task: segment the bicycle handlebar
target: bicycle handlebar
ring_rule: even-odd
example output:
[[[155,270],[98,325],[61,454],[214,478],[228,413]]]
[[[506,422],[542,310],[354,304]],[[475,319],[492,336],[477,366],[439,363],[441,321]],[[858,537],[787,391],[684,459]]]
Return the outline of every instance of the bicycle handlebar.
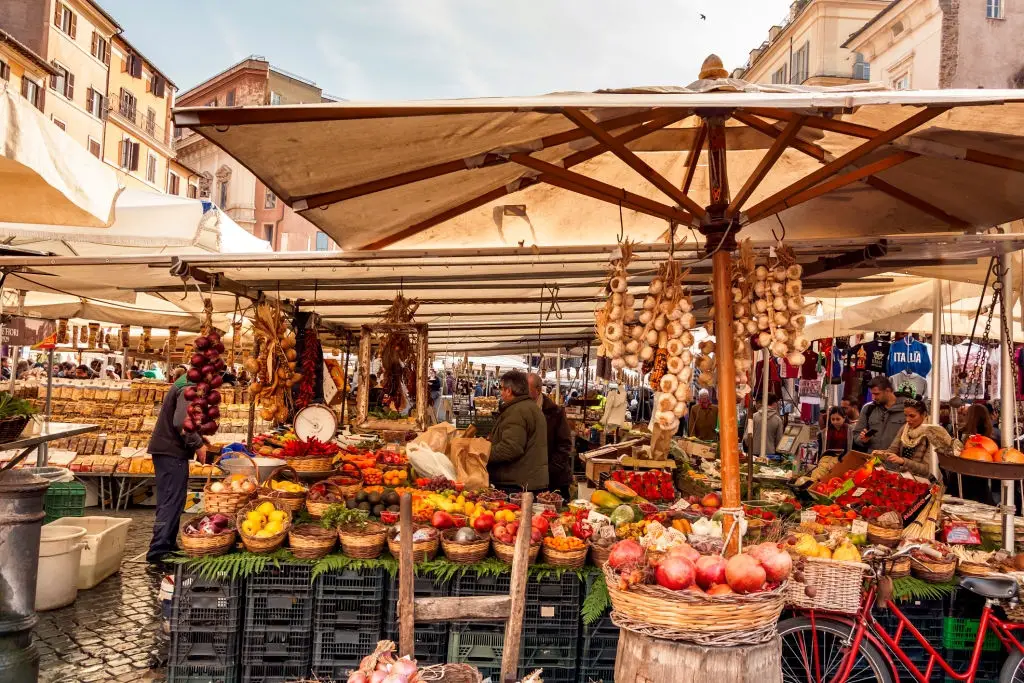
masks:
[[[894,553],[888,554],[879,559],[893,559],[907,555],[915,550],[919,550],[924,554],[937,559],[942,559],[943,555],[939,552],[927,545],[923,544],[914,544],[905,547]],[[871,556],[882,554],[884,551],[878,549],[870,548],[863,552],[862,558],[866,560]]]

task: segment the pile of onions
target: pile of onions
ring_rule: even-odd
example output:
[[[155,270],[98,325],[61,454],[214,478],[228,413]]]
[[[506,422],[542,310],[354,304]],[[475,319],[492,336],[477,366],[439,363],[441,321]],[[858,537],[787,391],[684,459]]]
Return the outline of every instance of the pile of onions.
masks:
[[[225,349],[220,334],[216,329],[194,339],[194,351],[190,360],[190,367],[187,372],[188,385],[183,390],[184,397],[189,401],[187,416],[183,423],[183,431],[208,435],[217,432],[220,413],[221,394],[218,389],[223,381],[222,375],[227,366],[221,356]]]
[[[628,239],[622,243],[610,263],[608,280],[605,289],[608,299],[598,306],[595,312],[595,324],[597,336],[600,342],[597,353],[599,358],[609,358],[613,370],[620,370],[626,367],[633,369],[639,367],[640,361],[638,353],[639,345],[631,339],[629,326],[635,322],[634,297],[628,291],[628,280],[627,267],[632,256],[632,243]]]
[[[350,673],[346,683],[415,683],[420,680],[417,661],[407,656],[395,658],[392,650],[364,658],[359,669]],[[379,653],[382,643],[377,645]]]
[[[680,419],[686,416],[689,402],[692,398],[693,356],[691,349],[694,339],[691,329],[696,325],[692,302],[683,282],[679,264],[671,258],[660,266],[657,276],[650,283],[639,318],[639,324],[631,332],[632,342],[638,343],[641,361],[656,360],[651,376],[651,385],[656,392],[654,422],[661,429],[674,432],[678,427]]]

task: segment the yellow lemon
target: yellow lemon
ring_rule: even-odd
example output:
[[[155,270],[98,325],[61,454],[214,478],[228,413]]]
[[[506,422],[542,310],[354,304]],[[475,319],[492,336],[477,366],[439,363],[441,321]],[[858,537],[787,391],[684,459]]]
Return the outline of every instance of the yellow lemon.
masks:
[[[260,504],[255,510],[265,516],[269,516],[276,509],[272,502],[267,501]]]
[[[253,534],[256,538],[268,538],[274,536],[276,532],[272,532],[269,528],[263,529]]]
[[[247,520],[242,523],[241,528],[243,532],[247,535],[252,536],[259,530],[257,525],[255,525],[251,520]]]
[[[264,531],[268,532],[269,535],[276,535],[282,531],[282,526],[279,522],[271,521],[266,526],[263,530]]]
[[[282,523],[288,519],[288,513],[284,511],[280,510],[275,510],[269,514],[268,519],[269,522],[275,522]]]

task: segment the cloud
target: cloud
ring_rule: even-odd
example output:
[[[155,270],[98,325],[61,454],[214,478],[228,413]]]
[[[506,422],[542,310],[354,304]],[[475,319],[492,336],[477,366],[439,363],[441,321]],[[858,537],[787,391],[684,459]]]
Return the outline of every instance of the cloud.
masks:
[[[363,66],[356,61],[346,55],[339,49],[338,44],[329,34],[317,32],[314,42],[317,53],[322,60],[332,71],[332,89],[324,89],[331,93],[349,99],[375,99],[380,97],[367,77]]]

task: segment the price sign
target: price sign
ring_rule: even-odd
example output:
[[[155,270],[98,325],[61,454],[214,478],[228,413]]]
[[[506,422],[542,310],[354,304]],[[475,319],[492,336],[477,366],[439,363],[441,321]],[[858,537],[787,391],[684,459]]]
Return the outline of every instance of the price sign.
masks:
[[[857,519],[852,521],[851,528],[851,534],[855,535],[860,534],[867,534],[868,528],[868,524],[866,520],[861,519]]]
[[[563,527],[560,523],[550,525],[550,529],[553,536],[557,538],[566,538],[566,533]]]
[[[817,513],[812,510],[802,510],[800,514],[800,524],[802,525],[815,523],[817,519]]]
[[[867,489],[863,487],[859,487],[853,491],[852,494],[853,497],[859,497],[863,496],[863,494],[867,492]]]

